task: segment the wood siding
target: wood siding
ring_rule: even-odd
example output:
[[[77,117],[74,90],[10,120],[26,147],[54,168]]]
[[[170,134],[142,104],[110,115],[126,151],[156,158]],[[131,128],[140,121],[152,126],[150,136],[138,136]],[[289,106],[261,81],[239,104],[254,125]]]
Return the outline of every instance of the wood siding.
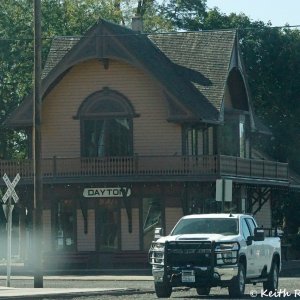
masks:
[[[84,230],[84,221],[81,210],[77,210],[77,250],[80,251],[95,251],[95,211],[89,208],[88,213],[88,231],[85,235]]]
[[[270,198],[261,208],[255,215],[254,218],[256,219],[257,223],[259,226],[263,226],[265,228],[272,228],[271,215]],[[256,210],[258,207],[257,203],[255,206],[254,204],[253,210]]]
[[[96,91],[102,90],[105,86],[122,93],[130,101],[139,117],[135,118],[133,123],[134,139],[134,153],[141,155],[159,155],[166,154],[181,153],[181,127],[176,124],[166,122],[168,115],[168,106],[161,88],[152,78],[135,67],[119,61],[110,60],[109,67],[106,71],[98,60],[90,60],[73,67],[49,94],[43,102],[42,125],[42,133],[43,137],[42,144],[43,157],[80,157],[80,121],[73,118],[77,113],[78,109],[85,98]]]
[[[121,209],[121,250],[139,250],[139,209],[137,208],[133,208],[132,211],[132,233],[128,232],[128,219],[127,214],[125,209]]]
[[[166,208],[165,211],[166,229],[166,233],[164,234],[169,234],[170,232],[178,221],[183,215],[183,213],[182,208],[172,207],[174,208]]]

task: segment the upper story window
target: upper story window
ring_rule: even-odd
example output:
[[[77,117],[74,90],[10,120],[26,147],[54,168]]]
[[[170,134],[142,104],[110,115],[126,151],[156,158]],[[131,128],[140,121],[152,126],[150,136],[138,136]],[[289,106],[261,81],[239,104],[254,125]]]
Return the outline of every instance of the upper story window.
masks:
[[[184,147],[183,151],[185,155],[208,155],[209,153],[209,135],[208,128],[204,128],[197,126],[188,126],[184,128]]]
[[[225,120],[224,125],[220,126],[219,131],[219,136],[220,154],[245,158],[248,158],[250,155],[250,126],[249,115],[241,113],[232,111],[231,113],[227,112],[225,115]]]
[[[95,93],[89,96],[82,104],[78,112],[78,117],[80,118],[81,128],[81,150],[82,156],[87,157],[120,156],[130,156],[133,152],[132,129],[132,120],[134,116],[134,112],[133,108],[127,99],[122,95],[107,88],[103,90]]]

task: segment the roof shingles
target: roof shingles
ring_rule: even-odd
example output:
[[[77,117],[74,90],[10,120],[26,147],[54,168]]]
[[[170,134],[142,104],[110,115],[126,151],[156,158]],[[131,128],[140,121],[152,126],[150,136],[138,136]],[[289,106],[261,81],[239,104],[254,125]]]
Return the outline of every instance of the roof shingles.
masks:
[[[204,32],[177,33],[165,35],[149,35],[150,38],[157,46],[175,65],[179,66],[178,71],[185,69],[191,71],[181,75],[187,77],[193,84],[215,107],[220,110],[222,100],[230,62],[235,36],[235,31],[208,31]]]

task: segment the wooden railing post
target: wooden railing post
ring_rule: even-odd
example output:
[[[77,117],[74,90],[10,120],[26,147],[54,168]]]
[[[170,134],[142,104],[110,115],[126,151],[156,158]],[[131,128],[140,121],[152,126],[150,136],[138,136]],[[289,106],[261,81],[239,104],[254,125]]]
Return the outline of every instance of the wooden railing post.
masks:
[[[139,158],[137,153],[135,153],[134,156],[134,174],[136,174],[136,176],[139,172],[139,161],[138,163]]]

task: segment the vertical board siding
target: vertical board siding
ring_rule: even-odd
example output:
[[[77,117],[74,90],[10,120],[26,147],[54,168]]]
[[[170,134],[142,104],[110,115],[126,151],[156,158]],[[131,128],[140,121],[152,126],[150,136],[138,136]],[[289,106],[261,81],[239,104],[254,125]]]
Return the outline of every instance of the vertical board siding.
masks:
[[[267,228],[271,228],[272,226],[271,217],[271,213],[270,200],[268,200],[256,214],[254,217],[257,222],[258,225]],[[254,205],[253,211],[257,209],[258,207],[257,203],[256,205]]]
[[[166,208],[165,211],[166,229],[166,234],[169,234],[170,232],[178,221],[183,215],[183,213],[182,208]]]
[[[80,251],[95,251],[95,211],[89,208],[88,213],[88,232],[86,235],[84,232],[84,221],[81,210],[77,210],[77,250]]]
[[[152,78],[135,67],[120,61],[110,60],[109,67],[106,71],[98,60],[92,60],[78,64],[73,67],[46,97],[43,103],[42,121],[42,133],[44,137],[42,143],[43,158],[55,156],[64,157],[80,157],[80,120],[74,119],[81,104],[89,95],[106,87],[123,94],[130,101],[136,112],[139,116],[135,118],[133,124],[134,148],[134,152],[143,155],[157,155],[181,153],[181,129],[180,125],[167,122],[168,114],[168,104],[159,85]]]
[[[50,210],[46,209],[48,210],[43,210],[43,226],[44,250],[47,251],[52,248],[52,240],[51,221],[51,210]]]
[[[121,250],[139,250],[139,209],[137,208],[133,208],[132,211],[132,233],[128,233],[128,219],[127,214],[125,209],[121,209],[121,225],[122,223],[121,230]]]

